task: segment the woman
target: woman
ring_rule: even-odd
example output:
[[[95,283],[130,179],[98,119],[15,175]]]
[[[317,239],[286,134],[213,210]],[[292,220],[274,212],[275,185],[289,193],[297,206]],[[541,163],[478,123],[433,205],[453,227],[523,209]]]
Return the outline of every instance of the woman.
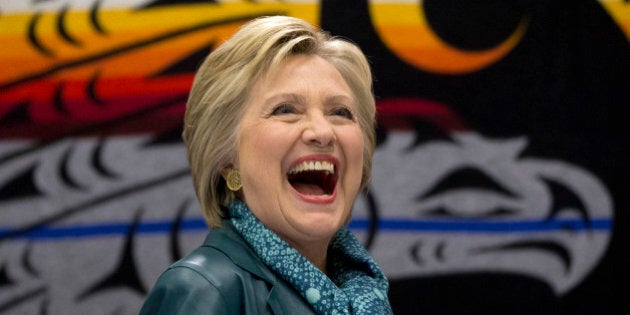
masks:
[[[161,275],[141,310],[141,314],[266,314],[389,314],[391,310],[387,297],[388,283],[383,273],[365,250],[345,227],[350,219],[353,201],[368,182],[375,143],[374,126],[375,109],[370,69],[366,59],[357,47],[345,41],[333,38],[296,18],[278,16],[257,19],[244,26],[230,39],[209,55],[197,72],[187,105],[183,137],[187,147],[194,185],[205,217],[211,229],[203,245],[173,265]]]

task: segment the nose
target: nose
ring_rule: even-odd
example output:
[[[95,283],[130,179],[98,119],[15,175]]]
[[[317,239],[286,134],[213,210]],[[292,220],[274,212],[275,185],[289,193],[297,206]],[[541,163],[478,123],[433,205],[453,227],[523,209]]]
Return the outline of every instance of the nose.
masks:
[[[327,147],[332,145],[336,139],[336,137],[331,122],[327,120],[324,114],[319,112],[317,113],[312,113],[310,114],[305,127],[302,134],[302,138],[305,143],[309,145],[313,145],[319,147]]]

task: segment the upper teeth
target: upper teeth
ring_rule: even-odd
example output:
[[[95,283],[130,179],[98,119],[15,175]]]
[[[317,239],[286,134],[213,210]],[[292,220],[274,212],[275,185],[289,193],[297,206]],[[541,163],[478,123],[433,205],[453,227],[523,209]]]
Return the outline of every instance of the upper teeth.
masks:
[[[325,161],[305,161],[295,166],[290,170],[289,169],[289,174],[294,174],[305,171],[325,171],[329,174],[334,173],[334,166],[332,163]]]

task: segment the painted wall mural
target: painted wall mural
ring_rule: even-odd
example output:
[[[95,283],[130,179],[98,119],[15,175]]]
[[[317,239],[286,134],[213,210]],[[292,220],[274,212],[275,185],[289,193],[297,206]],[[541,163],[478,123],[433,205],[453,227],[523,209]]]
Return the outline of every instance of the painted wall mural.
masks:
[[[577,1],[487,0],[474,2],[453,0],[347,1],[56,0],[0,1],[0,314],[135,314],[159,273],[201,242],[207,230],[196,200],[180,135],[185,103],[195,70],[201,60],[246,21],[259,16],[283,14],[299,17],[357,43],[369,57],[374,71],[378,113],[378,137],[371,188],[356,201],[350,227],[378,261],[391,280],[390,298],[396,314],[445,313],[609,314],[623,302],[627,265],[630,194],[630,145],[626,109],[630,103],[630,2],[622,0]]]

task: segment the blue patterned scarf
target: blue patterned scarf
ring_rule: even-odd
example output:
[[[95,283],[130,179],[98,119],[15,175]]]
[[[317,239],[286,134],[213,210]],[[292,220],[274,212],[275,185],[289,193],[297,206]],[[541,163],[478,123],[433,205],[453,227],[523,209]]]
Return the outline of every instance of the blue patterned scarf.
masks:
[[[260,257],[265,264],[289,283],[308,301],[318,314],[391,314],[392,312],[387,298],[388,284],[386,277],[368,253],[347,228],[342,228],[334,236],[329,247],[328,256],[330,278],[316,267],[295,249],[273,232],[264,226],[251,212],[245,203],[239,200],[230,203],[229,209],[232,223],[246,241]]]

